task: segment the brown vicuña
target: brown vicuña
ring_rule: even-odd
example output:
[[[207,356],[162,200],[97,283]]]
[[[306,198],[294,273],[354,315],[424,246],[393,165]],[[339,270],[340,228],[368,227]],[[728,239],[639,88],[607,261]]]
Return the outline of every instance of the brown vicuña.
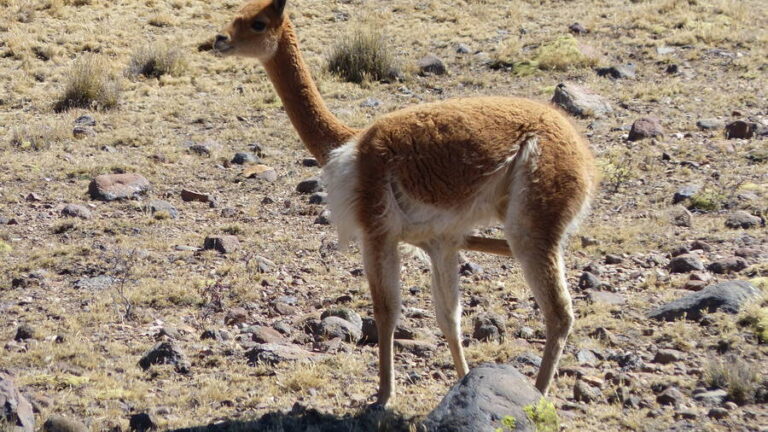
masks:
[[[595,186],[593,158],[584,139],[574,129],[570,122],[553,107],[524,99],[500,97],[482,97],[454,99],[411,107],[384,115],[367,128],[358,131],[341,123],[326,107],[301,56],[296,35],[285,8],[286,0],[255,0],[246,4],[225,31],[216,37],[214,49],[222,54],[254,57],[261,61],[302,141],[322,166],[332,218],[338,228],[340,247],[355,239],[361,242],[365,272],[369,281],[379,342],[379,387],[376,404],[385,405],[394,393],[393,335],[400,311],[399,261],[398,242],[406,242],[425,250],[432,262],[432,291],[438,324],[448,343],[459,378],[468,372],[460,338],[461,311],[457,267],[460,248],[515,256],[543,314],[548,338],[535,386],[546,395],[573,322],[572,301],[567,290],[562,253],[564,239],[585,212]],[[473,227],[501,220],[506,240],[467,236]]]

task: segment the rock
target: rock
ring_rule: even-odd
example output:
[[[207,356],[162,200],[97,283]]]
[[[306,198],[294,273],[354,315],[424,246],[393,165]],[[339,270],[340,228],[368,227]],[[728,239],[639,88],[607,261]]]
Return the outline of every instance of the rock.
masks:
[[[678,418],[686,419],[691,420],[698,418],[699,414],[698,410],[694,408],[681,408],[675,412],[675,417]]]
[[[235,307],[230,309],[229,309],[225,315],[224,321],[225,325],[232,326],[244,323],[248,320],[248,314],[247,310],[241,307]]]
[[[323,205],[327,204],[327,193],[323,192],[318,192],[313,194],[312,194],[308,200],[309,204],[319,205]]]
[[[727,409],[719,407],[712,407],[708,412],[708,417],[716,419],[721,419],[729,417],[730,415],[729,411]]]
[[[662,405],[670,405],[677,406],[683,402],[684,396],[677,388],[673,387],[669,387],[656,397],[657,402]]]
[[[239,152],[234,155],[231,161],[232,163],[237,164],[255,164],[260,162],[259,157],[252,153],[248,152]]]
[[[396,351],[403,351],[408,352],[422,358],[432,358],[437,348],[434,344],[424,341],[411,340],[395,339],[394,344]]]
[[[458,54],[467,54],[471,53],[471,49],[468,45],[463,43],[460,43],[456,45],[455,52]]]
[[[736,229],[740,228],[745,229],[749,229],[758,227],[762,224],[762,220],[760,217],[754,216],[744,211],[737,211],[728,215],[724,225],[729,228]]]
[[[109,288],[115,283],[115,279],[113,277],[105,275],[98,276],[79,279],[74,282],[74,288],[79,289],[84,289],[96,291],[101,291],[105,290]]]
[[[726,139],[750,139],[754,137],[756,132],[758,129],[758,124],[753,122],[748,122],[739,120],[728,123],[725,127],[725,133]]]
[[[625,296],[616,293],[601,291],[587,290],[587,300],[592,303],[611,305],[615,306],[624,305],[627,301]]]
[[[589,272],[584,271],[579,279],[578,286],[579,290],[596,289],[602,285],[602,283],[597,276]]]
[[[623,262],[623,258],[619,255],[613,254],[607,254],[605,257],[605,263],[611,265],[619,264]]]
[[[353,324],[356,328],[362,329],[363,325],[363,321],[359,314],[353,310],[345,307],[338,307],[325,310],[321,315],[321,320],[333,316],[338,317],[343,319]]]
[[[541,366],[542,358],[539,356],[530,352],[524,352],[514,358],[514,362],[521,365],[528,365],[533,366],[537,368]]]
[[[318,161],[314,158],[304,158],[302,161],[302,165],[306,167],[319,167],[319,165]]]
[[[326,341],[338,338],[346,342],[352,343],[356,343],[362,338],[362,325],[358,327],[354,324],[344,319],[337,316],[329,316],[321,320],[317,336],[322,340]]]
[[[480,313],[474,319],[474,328],[472,337],[481,341],[493,341],[500,342],[504,340],[505,334],[505,330],[504,319],[499,315],[491,313]]]
[[[429,54],[419,59],[418,64],[419,70],[421,75],[443,75],[447,73],[446,66],[440,58],[433,54]]]
[[[45,421],[42,428],[43,432],[88,432],[88,428],[81,422],[61,416],[53,416]]]
[[[94,131],[89,127],[83,126],[75,126],[72,130],[72,134],[74,138],[79,139],[83,139],[87,137],[94,136],[96,135]]]
[[[542,396],[540,392],[532,386],[527,378],[511,366],[483,364],[473,369],[453,387],[434,410],[426,417],[425,424],[428,431],[433,432],[459,431],[466,432],[483,432],[500,429],[502,418],[509,417],[515,418],[515,432],[533,432],[537,429],[524,410],[525,407],[537,407],[546,405],[540,403]],[[546,425],[553,430],[558,430],[557,425]],[[554,407],[551,407],[555,416],[553,420],[557,421]]]
[[[584,349],[580,349],[576,354],[576,358],[579,364],[587,366],[593,366],[597,364],[599,360],[592,350]]]
[[[185,374],[189,372],[190,368],[190,364],[183,352],[171,341],[165,341],[157,344],[141,357],[138,363],[140,367],[145,370],[149,369],[152,365],[167,364],[173,365],[177,372]]]
[[[72,204],[67,204],[61,211],[61,215],[67,217],[77,217],[83,219],[91,219],[92,215],[91,211],[86,207],[82,205]]]
[[[685,296],[655,309],[649,313],[649,317],[657,320],[672,321],[682,317],[691,320],[698,320],[703,317],[702,312],[713,312],[718,310],[733,314],[737,313],[746,302],[758,296],[760,291],[748,282],[740,281],[728,281],[709,286],[702,290]]]
[[[711,251],[712,250],[712,246],[704,241],[700,240],[696,240],[691,243],[690,249],[693,250],[701,250],[707,252]]]
[[[14,339],[16,341],[21,341],[29,339],[34,339],[36,335],[36,331],[31,325],[27,324],[21,324],[17,329]]]
[[[722,259],[711,263],[707,266],[707,270],[713,273],[718,274],[725,274],[729,273],[738,272],[746,268],[747,268],[747,262],[743,258],[735,256]]]
[[[214,147],[217,147],[211,142],[197,143],[187,142],[188,146],[187,148],[189,152],[195,154],[203,156],[211,156],[213,152]]]
[[[96,125],[96,121],[95,118],[90,115],[82,115],[75,119],[74,124],[80,126],[94,127]]]
[[[689,228],[693,226],[693,215],[688,209],[681,205],[679,205],[672,208],[669,212],[669,218],[672,224],[676,226]]]
[[[362,318],[362,333],[361,342],[366,343],[374,344],[378,343],[378,336],[376,324],[374,318]],[[398,323],[395,329],[394,335],[395,339],[406,340],[413,340],[416,336],[415,332],[411,329],[406,327],[399,323]]]
[[[247,178],[253,178],[263,180],[271,183],[276,181],[278,177],[277,173],[275,169],[269,166],[261,164],[255,164],[247,167],[243,169],[242,175]]]
[[[361,102],[359,106],[363,108],[370,108],[377,107],[381,105],[381,101],[378,99],[368,97],[370,98],[366,98],[363,102]]]
[[[683,357],[683,353],[679,351],[671,349],[660,349],[655,355],[653,362],[663,364],[668,364],[680,361]]]
[[[573,23],[568,28],[571,33],[579,35],[588,33],[588,30],[581,24],[577,22]]]
[[[147,413],[132,414],[129,421],[129,427],[131,431],[138,432],[144,432],[157,429],[157,426],[153,418]]]
[[[149,181],[144,177],[138,174],[127,173],[125,174],[108,174],[100,175],[93,179],[89,186],[89,194],[94,199],[108,201],[135,198],[151,189]]]
[[[687,273],[693,271],[699,271],[704,270],[704,266],[698,256],[690,254],[682,254],[671,259],[667,267],[671,273]]]
[[[702,392],[700,393],[694,394],[693,399],[706,405],[720,405],[726,398],[728,394],[726,390],[720,389],[715,390]]]
[[[222,236],[213,236],[205,238],[203,248],[205,250],[216,250],[221,253],[226,254],[232,253],[240,248],[240,243],[238,237],[233,235],[224,235]]]
[[[475,263],[467,261],[460,265],[459,269],[459,273],[463,276],[469,276],[475,274],[479,274],[483,272],[483,270],[481,266]]]
[[[720,129],[724,128],[724,122],[717,119],[699,119],[696,123],[697,128],[704,130],[711,130]]]
[[[315,219],[313,223],[317,225],[330,225],[331,223],[331,213],[329,209],[324,209]]]
[[[206,203],[211,201],[211,197],[207,194],[206,194],[186,189],[181,190],[181,197],[183,201],[187,202],[194,201]]]
[[[659,119],[655,117],[644,117],[646,118],[641,118],[635,121],[632,126],[628,137],[629,141],[636,141],[653,137],[662,136],[664,133]]]
[[[590,385],[582,380],[577,380],[574,386],[573,391],[573,396],[576,401],[580,402],[589,403],[597,401],[602,398],[602,393],[599,388]]]
[[[173,205],[166,201],[162,200],[151,200],[144,206],[144,210],[152,213],[153,214],[165,214],[169,217],[174,219],[178,218],[178,211]]]
[[[243,329],[243,333],[250,334],[251,336],[251,340],[258,343],[267,344],[285,344],[286,341],[282,335],[276,330],[270,327],[262,326],[251,326]]]
[[[320,178],[317,177],[313,177],[302,181],[297,185],[296,190],[297,192],[305,194],[310,194],[322,191],[323,187]]]
[[[585,248],[591,246],[598,245],[601,243],[596,239],[591,237],[585,236],[580,236],[580,239],[582,247]]]
[[[11,427],[7,430],[10,432],[35,432],[35,422],[32,404],[20,393],[11,376],[0,370],[0,423],[6,423]]]
[[[612,108],[606,100],[592,91],[572,84],[564,83],[560,83],[556,88],[551,102],[572,114],[581,117],[604,117],[605,115],[613,112]]]
[[[631,63],[626,64],[618,65],[596,69],[598,76],[611,78],[614,79],[635,79],[636,77],[637,68],[635,64]]]
[[[270,344],[257,344],[246,352],[245,356],[250,364],[263,364],[271,366],[281,363],[290,362],[318,357],[318,354],[312,353],[294,345]]]

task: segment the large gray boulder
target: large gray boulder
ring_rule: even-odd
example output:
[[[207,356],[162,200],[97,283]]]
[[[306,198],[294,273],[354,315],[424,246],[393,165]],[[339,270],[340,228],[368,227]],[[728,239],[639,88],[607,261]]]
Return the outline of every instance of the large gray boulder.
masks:
[[[689,320],[698,320],[702,318],[704,312],[710,312],[721,311],[733,314],[737,313],[746,302],[758,296],[760,292],[757,288],[745,281],[728,281],[706,287],[702,290],[678,299],[654,309],[649,313],[649,317],[657,320],[670,321],[683,317]]]
[[[564,83],[559,83],[556,88],[551,102],[573,115],[581,117],[593,117],[600,118],[614,111],[606,99],[595,93],[592,90],[572,84]]]
[[[7,423],[10,427],[9,431],[14,432],[33,432],[35,429],[35,423],[32,405],[19,391],[12,379],[10,375],[0,371],[0,423]]]
[[[481,432],[492,431],[502,427],[503,418],[514,417],[515,431],[535,431],[536,427],[526,414],[523,408],[536,406],[542,397],[541,393],[529,382],[528,378],[509,365],[483,364],[473,369],[449,391],[439,404],[428,416],[424,424],[430,432]]]

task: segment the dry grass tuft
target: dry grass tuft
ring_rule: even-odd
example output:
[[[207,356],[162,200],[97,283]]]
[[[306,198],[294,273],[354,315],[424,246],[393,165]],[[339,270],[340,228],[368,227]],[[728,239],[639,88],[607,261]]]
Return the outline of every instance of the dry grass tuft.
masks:
[[[40,124],[36,125],[22,126],[12,129],[10,141],[10,145],[19,150],[30,150],[39,151],[49,149],[53,143],[63,141],[68,135],[68,130],[61,124]]]
[[[587,67],[592,67],[596,65],[598,61],[596,56],[589,52],[587,48],[581,45],[577,39],[570,35],[558,37],[558,38],[541,46],[537,51],[534,60],[540,69],[545,70],[555,70],[564,71],[572,68]]]
[[[737,358],[732,358],[724,362],[711,360],[707,367],[705,373],[705,381],[708,386],[712,388],[717,388],[726,389],[729,400],[741,405],[749,403],[753,400],[759,387],[759,375],[753,366]]]
[[[395,70],[394,54],[384,39],[383,35],[375,31],[358,29],[340,41],[337,45],[333,47],[329,56],[327,69],[347,81],[357,83],[369,80],[380,80],[391,76]]]
[[[163,75],[180,76],[187,68],[187,63],[181,49],[166,43],[155,43],[141,48],[132,55],[128,68],[127,74],[134,77],[140,75],[147,77],[151,77],[158,78]]]
[[[88,55],[78,60],[73,66],[67,78],[67,83],[63,94],[55,105],[54,109],[59,112],[74,108],[84,108],[107,109],[114,108],[118,103],[121,90],[117,77],[109,70],[107,60],[94,55]]]

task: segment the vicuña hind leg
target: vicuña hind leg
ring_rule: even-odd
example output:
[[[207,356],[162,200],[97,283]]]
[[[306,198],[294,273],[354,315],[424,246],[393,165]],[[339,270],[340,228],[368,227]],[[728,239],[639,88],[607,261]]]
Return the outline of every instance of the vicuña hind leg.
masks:
[[[460,327],[461,311],[458,272],[458,251],[457,246],[449,242],[433,241],[423,249],[429,254],[432,264],[432,295],[436,313],[437,322],[447,341],[459,378],[464,377],[468,372],[468,367],[464,355],[460,335]]]
[[[400,290],[399,281],[400,267],[399,256],[396,240],[380,237],[367,237],[363,241],[363,259],[365,271],[368,279],[373,302],[374,314],[378,335],[379,363],[379,387],[376,404],[384,407],[394,393],[393,337],[400,310]]]
[[[553,240],[545,236],[538,236],[533,233],[522,233],[508,228],[507,236],[514,254],[521,264],[526,282],[533,292],[536,301],[544,316],[547,337],[542,361],[536,381],[536,386],[545,396],[553,379],[569,333],[574,319],[573,315],[571,298],[566,285],[562,253],[558,240]]]

